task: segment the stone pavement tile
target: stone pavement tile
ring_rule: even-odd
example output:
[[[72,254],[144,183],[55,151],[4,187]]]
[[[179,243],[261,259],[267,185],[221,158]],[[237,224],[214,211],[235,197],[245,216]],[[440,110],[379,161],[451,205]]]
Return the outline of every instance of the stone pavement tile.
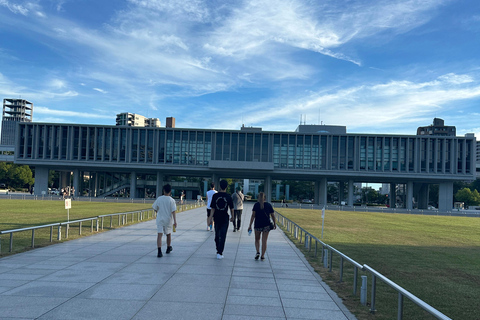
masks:
[[[42,278],[42,281],[49,281],[82,282],[92,282],[96,283],[101,281],[106,278],[112,275],[115,272],[109,271],[83,272],[77,269],[71,270],[60,270]]]
[[[219,288],[228,288],[230,284],[230,280],[231,276],[225,275],[215,275],[193,274],[175,274],[168,280],[167,284],[170,286],[201,286]]]
[[[157,273],[153,275],[152,274],[142,273],[118,272],[116,272],[106,279],[101,282],[104,283],[108,283],[112,284],[116,283],[121,284],[121,283],[130,284],[143,284],[162,285],[169,279],[171,278],[174,273],[173,272],[169,273]]]
[[[128,256],[119,254],[115,255],[108,252],[107,253],[95,256],[89,259],[85,260],[85,262],[97,262],[126,263],[128,264],[132,262],[137,261],[142,257],[144,257],[142,255],[134,256],[130,255]]]
[[[279,298],[279,292],[276,290],[271,290],[251,289],[252,288],[246,289],[234,288],[230,288],[228,292],[228,295],[237,296],[251,296]]]
[[[173,302],[149,301],[135,316],[132,320],[149,320],[153,319],[172,320],[186,319],[205,320],[221,320],[224,307],[224,303],[208,303],[210,304],[202,303],[189,303],[187,308],[183,302]]]
[[[230,316],[234,315],[243,316],[247,316],[251,319],[257,319],[257,317],[267,316],[270,317],[276,317],[285,319],[285,314],[283,309],[279,307],[265,306],[238,305],[232,304],[227,304],[224,311],[224,315],[228,315]]]
[[[325,289],[319,285],[320,286],[308,286],[302,285],[288,284],[277,283],[278,289],[282,291],[289,291],[287,290],[300,292],[315,293],[326,293]]]
[[[243,281],[243,282],[238,281],[238,282],[233,283],[229,286],[232,288],[239,289],[248,289],[269,290],[277,290],[277,287],[275,283],[266,283],[258,281],[254,282],[247,282]]]
[[[274,286],[276,283],[274,278],[272,277],[267,278],[267,277],[260,278],[256,277],[244,276],[232,276],[231,281],[232,288],[238,284],[255,284],[260,283]]]
[[[79,295],[78,294],[78,298],[89,299],[96,299],[127,300],[125,301],[140,300],[145,301],[151,298],[159,289],[160,285],[145,284],[107,283],[102,282],[93,286]]]
[[[0,313],[1,317],[24,318],[37,318],[45,313],[61,304],[67,300],[66,298],[38,297],[12,296],[8,296],[2,295],[0,299]]]
[[[321,300],[315,301],[311,300],[295,299],[282,298],[281,300],[283,305],[285,308],[308,309],[332,310],[337,310],[339,309],[336,303],[334,303],[330,298],[330,301],[326,300]]]
[[[349,320],[342,311],[336,310],[328,310],[308,309],[288,308],[284,308],[288,320],[289,319],[304,319],[327,320]]]
[[[257,320],[284,320],[287,319],[283,316],[284,317],[269,317],[268,315],[258,316],[253,316],[255,317],[248,315],[250,316],[238,315],[224,315],[222,318],[222,320],[250,320],[254,319]]]
[[[45,275],[39,274],[32,274],[24,273],[16,274],[11,272],[8,272],[4,273],[0,273],[0,283],[2,283],[3,285],[4,280],[19,280],[30,281],[35,280],[44,276]]]
[[[67,270],[77,270],[80,272],[95,272],[99,271],[106,272],[114,272],[123,269],[126,265],[127,267],[127,263],[123,262],[120,263],[116,262],[103,262],[87,261],[83,261],[68,267],[64,269]]]
[[[163,256],[165,257],[159,258],[155,257],[151,259],[155,259],[159,262],[155,264],[151,263],[133,263],[127,266],[121,270],[122,272],[139,273],[145,273],[149,274],[153,277],[155,274],[168,273],[174,273],[179,269],[181,265],[177,264],[168,264],[167,257]]]
[[[60,270],[68,267],[76,263],[76,262],[71,261],[67,260],[62,260],[55,258],[56,259],[51,259],[32,264],[25,266],[25,268],[30,269],[39,269],[56,270]]]
[[[319,286],[320,284],[317,278],[310,279],[304,280],[306,279],[290,279],[276,278],[276,281],[279,286]]]
[[[284,290],[280,290],[279,293],[282,300],[285,299],[296,299],[310,301],[332,301],[332,297],[325,291],[326,292],[304,292],[296,291]]]
[[[191,274],[191,273],[207,275],[224,275],[228,276],[232,274],[234,268],[231,266],[225,266],[217,264],[207,267],[186,264],[184,265],[178,269],[177,274],[183,274],[181,273]]]
[[[234,268],[233,272],[233,276],[242,277],[246,277],[257,278],[258,281],[261,281],[261,278],[273,279],[275,277],[274,276],[273,272],[272,272],[267,269],[262,272],[258,272],[258,271],[252,268]]]
[[[169,285],[167,284],[160,289],[150,301],[174,302],[197,303],[205,303],[209,304],[213,302],[223,302],[226,300],[228,289],[227,287],[203,286],[181,286]]]
[[[258,306],[273,307],[277,307],[281,308],[282,304],[280,298],[276,297],[251,296],[237,296],[229,294],[227,298],[226,305],[239,305]]]
[[[86,299],[74,298],[60,305],[56,308],[46,313],[38,319],[45,320],[79,320],[83,319],[88,320],[126,320],[130,319],[141,309],[145,302],[143,301],[121,300]]]
[[[1,295],[21,296],[40,297],[70,298],[73,297],[94,285],[96,283],[88,283],[84,282],[80,283],[64,282],[55,282],[37,281],[33,281],[5,292]]]

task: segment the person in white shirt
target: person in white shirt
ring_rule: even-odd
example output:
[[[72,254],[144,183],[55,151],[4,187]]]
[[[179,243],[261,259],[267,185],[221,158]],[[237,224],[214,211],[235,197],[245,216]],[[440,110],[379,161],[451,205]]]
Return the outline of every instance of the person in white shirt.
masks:
[[[166,234],[167,242],[167,248],[166,253],[168,254],[172,251],[171,240],[171,233],[173,229],[173,226],[177,227],[176,214],[176,205],[175,201],[171,196],[171,186],[167,184],[163,186],[163,195],[157,198],[152,207],[155,211],[157,215],[156,217],[157,231],[158,232],[157,239],[157,244],[158,250],[157,257],[161,257],[163,256],[161,248],[162,244],[162,238],[164,233]]]
[[[213,232],[213,221],[210,225],[208,216],[209,218],[211,211],[211,201],[214,194],[218,192],[215,189],[215,184],[212,182],[210,185],[210,189],[207,193],[206,195],[207,199],[207,231],[209,231]]]

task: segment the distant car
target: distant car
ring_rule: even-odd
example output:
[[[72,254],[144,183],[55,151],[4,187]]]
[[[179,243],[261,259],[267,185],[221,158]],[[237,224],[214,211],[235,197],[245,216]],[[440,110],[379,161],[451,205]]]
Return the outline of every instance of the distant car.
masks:
[[[437,208],[433,206],[429,205],[428,208],[428,210],[437,210]]]
[[[302,203],[313,203],[312,200],[308,199],[304,199],[303,198]]]

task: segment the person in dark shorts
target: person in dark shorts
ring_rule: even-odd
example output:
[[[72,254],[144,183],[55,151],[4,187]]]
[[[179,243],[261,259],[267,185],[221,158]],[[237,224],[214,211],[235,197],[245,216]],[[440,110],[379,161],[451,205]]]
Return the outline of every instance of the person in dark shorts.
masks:
[[[271,204],[265,201],[265,196],[264,192],[260,192],[258,196],[258,200],[255,204],[252,210],[252,214],[248,230],[251,231],[253,222],[255,222],[254,226],[255,234],[255,245],[256,251],[255,260],[259,259],[264,260],[267,247],[267,242],[268,236],[270,231],[276,229],[276,222],[273,208]],[[262,244],[261,257],[260,255],[260,238],[261,240]],[[272,220],[271,222],[270,217]]]

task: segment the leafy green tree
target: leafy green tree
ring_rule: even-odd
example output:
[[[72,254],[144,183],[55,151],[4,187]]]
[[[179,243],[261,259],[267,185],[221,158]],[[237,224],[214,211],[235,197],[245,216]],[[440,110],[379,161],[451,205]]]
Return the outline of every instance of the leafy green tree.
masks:
[[[480,204],[480,195],[476,189],[473,193],[469,188],[464,188],[459,190],[455,195],[456,202],[457,201],[464,202],[467,206],[476,205]]]
[[[34,180],[32,172],[29,166],[23,165],[18,165],[10,163],[0,162],[0,182],[5,184],[8,187],[12,188],[16,188],[29,187],[34,184]]]

